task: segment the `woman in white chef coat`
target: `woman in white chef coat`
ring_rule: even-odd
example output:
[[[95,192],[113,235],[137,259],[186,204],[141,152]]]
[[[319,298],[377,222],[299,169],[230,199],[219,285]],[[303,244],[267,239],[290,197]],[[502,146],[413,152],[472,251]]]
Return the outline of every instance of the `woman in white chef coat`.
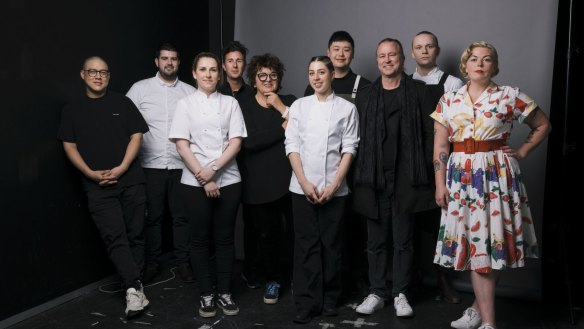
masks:
[[[224,315],[235,315],[240,312],[231,295],[231,280],[234,258],[234,227],[241,194],[240,174],[235,159],[241,147],[242,140],[247,134],[241,110],[236,99],[217,93],[217,86],[222,76],[220,62],[216,55],[204,52],[197,55],[193,62],[193,73],[197,86],[197,92],[179,100],[169,135],[175,142],[179,153],[185,164],[181,180],[181,193],[191,228],[191,241],[190,256],[200,293],[199,316],[204,317],[212,317],[216,315],[216,307],[222,308]],[[209,262],[209,251],[213,242],[216,262]],[[212,285],[212,281],[216,281],[216,297]],[[212,272],[217,278],[211,278]],[[213,271],[209,266],[216,266]]]
[[[308,70],[309,83],[315,91],[314,95],[301,98],[295,101],[290,108],[285,144],[287,154],[293,170],[290,186],[292,197],[295,239],[294,256],[293,290],[296,309],[295,323],[307,323],[316,315],[333,316],[338,314],[337,305],[341,290],[342,218],[349,189],[345,178],[358,147],[359,136],[358,112],[353,104],[334,94],[331,85],[334,78],[334,68],[328,56],[316,56],[310,60]]]

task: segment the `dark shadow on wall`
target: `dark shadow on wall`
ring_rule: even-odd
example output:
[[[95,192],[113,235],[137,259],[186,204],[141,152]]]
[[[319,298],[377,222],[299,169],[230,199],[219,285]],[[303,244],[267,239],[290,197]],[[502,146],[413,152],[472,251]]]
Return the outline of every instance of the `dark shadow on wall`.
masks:
[[[580,16],[584,8],[582,1],[559,1],[559,5],[552,96],[552,107],[550,117],[553,129],[549,138],[544,211],[543,238],[546,248],[542,250],[544,264],[543,268],[544,298],[551,306],[561,309],[566,318],[572,318],[581,325],[584,321],[584,315],[582,311],[584,304],[584,246],[581,239],[584,235],[584,225],[582,213],[584,180],[581,157],[584,150],[584,138],[582,134],[582,124],[584,120],[581,97],[584,89],[582,78],[584,70],[584,35],[580,32],[584,27],[584,23]],[[572,2],[572,18],[570,20],[570,7]]]
[[[114,272],[97,231],[88,214],[78,172],[67,160],[56,137],[61,111],[68,99],[84,91],[79,72],[84,58],[95,54],[107,59],[112,72],[110,89],[123,93],[137,80],[153,76],[156,71],[154,64],[155,48],[162,40],[173,42],[181,52],[183,61],[178,75],[184,82],[193,83],[190,68],[194,54],[209,48],[209,33],[208,2],[183,0],[79,1],[68,0],[57,2],[13,0],[2,4],[3,17],[0,21],[2,48],[0,55],[0,93],[3,104],[0,108],[0,135],[2,156],[0,182],[1,217],[0,224],[0,289],[3,300],[0,310],[0,320],[7,318],[101,279]]]

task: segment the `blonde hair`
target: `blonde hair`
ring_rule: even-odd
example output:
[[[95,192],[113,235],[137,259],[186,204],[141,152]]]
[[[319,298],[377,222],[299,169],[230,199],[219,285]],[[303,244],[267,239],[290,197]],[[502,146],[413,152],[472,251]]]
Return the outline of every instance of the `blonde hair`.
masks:
[[[492,77],[496,76],[499,73],[498,56],[496,49],[493,45],[488,43],[484,41],[480,41],[478,42],[474,42],[469,45],[463,52],[461,56],[460,62],[459,69],[461,73],[464,78],[468,78],[468,74],[466,70],[466,64],[468,60],[472,54],[472,50],[479,47],[486,48],[490,51],[493,62],[493,72]]]

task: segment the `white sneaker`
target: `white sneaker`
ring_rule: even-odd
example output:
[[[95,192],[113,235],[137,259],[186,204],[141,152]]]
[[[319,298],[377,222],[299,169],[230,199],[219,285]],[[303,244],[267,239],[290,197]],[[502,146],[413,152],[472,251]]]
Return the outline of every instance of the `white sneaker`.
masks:
[[[401,317],[410,317],[414,314],[413,310],[409,304],[407,299],[406,296],[402,293],[401,292],[398,296],[394,298],[394,307],[396,311],[396,316]]]
[[[356,312],[360,314],[363,314],[368,315],[372,314],[377,310],[382,309],[384,306],[384,300],[380,297],[372,293],[368,295],[360,305],[356,308]]]
[[[129,288],[126,292],[126,306],[125,313],[127,318],[134,316],[142,312],[149,303],[149,301],[147,300],[142,287],[139,291],[134,288]]]
[[[495,329],[492,325],[488,324],[483,324],[485,325],[481,325],[478,329]]]
[[[451,322],[451,327],[458,329],[477,329],[481,325],[482,319],[479,313],[473,308],[469,306],[463,313],[462,317],[456,320]]]

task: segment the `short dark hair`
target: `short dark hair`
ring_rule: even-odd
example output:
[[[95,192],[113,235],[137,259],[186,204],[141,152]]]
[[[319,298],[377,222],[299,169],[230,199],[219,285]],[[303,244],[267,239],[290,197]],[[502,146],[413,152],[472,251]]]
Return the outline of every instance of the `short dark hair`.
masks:
[[[265,54],[252,57],[246,71],[248,81],[251,86],[255,88],[255,80],[257,72],[262,68],[268,68],[276,72],[278,76],[278,90],[282,89],[282,80],[284,75],[285,67],[284,65],[278,57],[270,53],[265,53]]]
[[[330,72],[334,72],[334,67],[331,60],[328,56],[322,55],[320,56],[315,56],[310,59],[309,63],[309,67],[312,62],[322,62],[327,68]]]
[[[160,56],[161,51],[172,51],[177,53],[177,58],[180,58],[179,52],[178,51],[174,45],[168,42],[161,42],[157,48],[156,53],[156,58],[159,58]]]
[[[353,52],[355,50],[354,41],[350,34],[345,31],[341,30],[333,33],[329,39],[328,46],[327,48],[331,48],[330,47],[333,42],[346,41],[350,43],[352,48],[353,48]]]
[[[438,40],[435,34],[429,31],[424,30],[416,34],[415,36],[418,36],[423,34],[430,35],[432,37],[435,44],[436,48],[440,48],[439,45]],[[412,49],[413,47],[413,38],[412,40]]]
[[[240,52],[243,56],[244,61],[246,61],[246,57],[248,52],[248,50],[243,44],[238,41],[232,41],[226,46],[222,49],[222,60],[225,61],[225,59],[226,55],[232,52],[236,51]]]

